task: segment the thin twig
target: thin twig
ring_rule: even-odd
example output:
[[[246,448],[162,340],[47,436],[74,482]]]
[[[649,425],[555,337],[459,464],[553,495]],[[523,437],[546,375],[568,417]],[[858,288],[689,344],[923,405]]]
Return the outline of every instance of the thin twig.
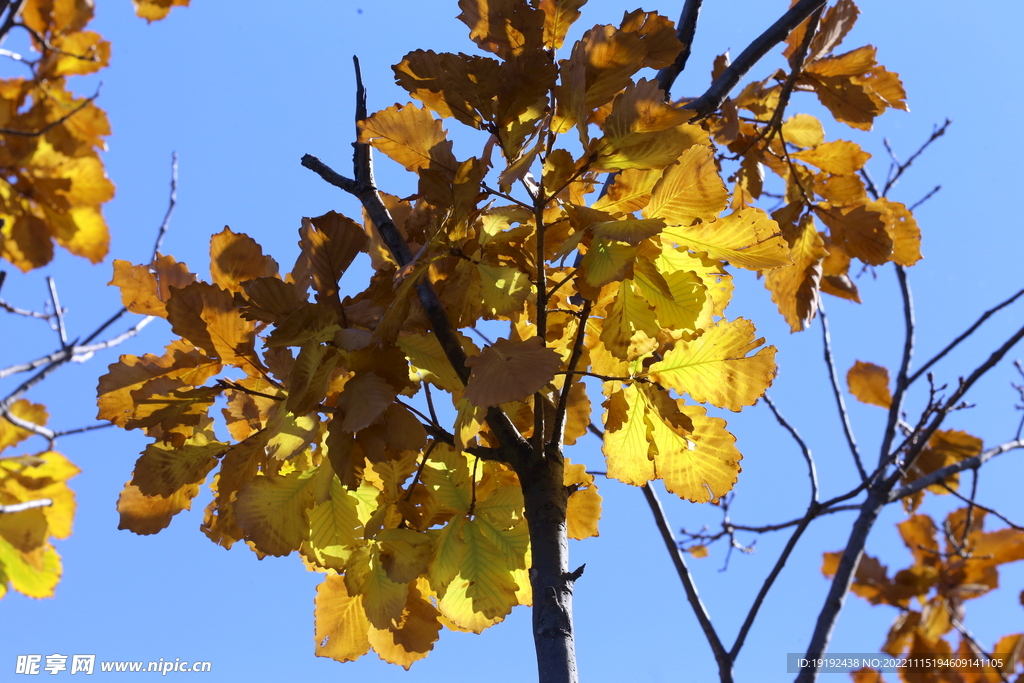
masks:
[[[741,53],[712,84],[704,94],[683,107],[696,111],[698,120],[707,116],[719,108],[732,90],[757,62],[772,48],[787,37],[791,31],[797,27],[813,13],[825,4],[825,0],[800,0],[793,7],[749,45]]]
[[[951,476],[967,469],[976,469],[992,458],[1001,454],[1015,449],[1024,448],[1024,439],[1017,438],[987,450],[976,456],[964,459],[921,477],[896,490],[889,493],[887,502],[891,503],[916,493],[930,486],[937,484]]]
[[[823,337],[824,356],[833,392],[839,412],[841,422],[847,442],[862,481],[866,481],[868,477],[863,465],[850,420],[843,393],[840,386],[838,374],[832,351],[830,333],[824,307],[819,304],[819,313],[822,327]]]
[[[7,514],[20,512],[36,508],[53,506],[53,501],[50,499],[35,499],[14,504],[0,505],[0,514]]]
[[[95,94],[85,100],[65,115],[58,119],[49,123],[37,131],[27,131],[15,129],[4,128],[0,128],[0,134],[24,137],[37,137],[45,134],[55,127],[62,124],[94,101],[100,94],[102,83],[97,88]]]
[[[895,385],[878,461],[879,467],[883,467],[887,463],[891,446],[897,432],[897,424],[901,413],[906,392],[909,385],[909,370],[914,348],[915,324],[913,299],[905,269],[898,264],[894,264],[902,296],[905,328],[905,334],[904,345],[900,368],[895,379]]]
[[[552,444],[561,444],[564,439],[564,432],[569,396],[574,383],[574,372],[583,352],[586,328],[593,302],[589,299],[584,302],[583,307],[579,315],[577,333],[573,345],[562,390],[559,397],[556,409],[552,434]]]
[[[777,420],[790,434],[797,443],[800,448],[808,468],[811,487],[811,500],[812,504],[817,503],[819,491],[818,480],[813,456],[809,448],[797,431],[781,414],[766,392],[763,397],[765,402]]]
[[[941,185],[937,185],[923,197],[912,205],[908,209],[911,213],[941,190],[942,186]]]
[[[973,469],[974,481],[972,488],[972,492],[970,497],[964,496],[950,486],[944,481],[938,482],[946,491],[962,501],[968,504],[970,510],[976,508],[985,512],[999,519],[1012,528],[1019,531],[1024,531],[1024,527],[1013,522],[1004,515],[996,510],[978,503],[975,499],[976,493],[976,483],[978,475],[978,469]],[[973,519],[970,515],[965,525],[965,530],[969,530],[973,525]],[[962,543],[966,544],[966,538]]]
[[[951,125],[952,121],[948,117],[941,126],[935,125],[931,135],[907,161],[902,163],[897,163],[895,173],[887,181],[881,192],[882,196],[887,196],[889,192],[895,185],[903,174],[926,149],[934,142],[945,133],[947,128]]]
[[[163,220],[157,234],[150,261],[155,261],[159,252],[166,234],[169,228],[171,218],[177,202],[178,164],[177,152],[172,152],[170,189],[169,204]]]
[[[11,29],[15,24],[21,11],[27,0],[15,0],[12,4],[10,0],[5,0],[0,6],[0,14],[6,9],[10,9],[0,29],[0,45],[6,39]]]
[[[987,319],[1000,310],[1012,304],[1024,294],[1024,289],[1022,289],[996,306],[986,311],[965,331],[944,348],[909,377],[907,384],[911,384],[957,346],[977,330]]]
[[[61,307],[54,279],[48,276],[46,279],[48,286],[55,317],[57,322],[57,329],[61,343],[61,348],[67,348],[68,344],[65,322],[63,317],[64,311]]]

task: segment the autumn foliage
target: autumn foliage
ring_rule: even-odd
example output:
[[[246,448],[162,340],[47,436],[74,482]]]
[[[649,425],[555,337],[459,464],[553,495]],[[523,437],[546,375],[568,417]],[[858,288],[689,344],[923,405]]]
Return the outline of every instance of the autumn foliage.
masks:
[[[0,29],[0,42],[13,31],[27,32],[34,57],[3,51],[26,75],[0,79],[0,257],[25,272],[47,265],[53,258],[56,245],[97,264],[108,254],[109,234],[101,206],[114,197],[114,186],[106,175],[99,153],[106,149],[105,139],[111,132],[106,113],[95,104],[100,92],[87,97],[75,94],[69,86],[70,77],[95,73],[109,65],[112,46],[97,33],[86,28],[93,17],[93,2],[85,0],[26,0],[4,4],[8,15]],[[53,439],[46,451],[17,455],[5,452],[45,428],[49,417],[46,407],[23,398],[28,382],[0,401],[0,533],[0,597],[10,588],[33,598],[51,597],[62,573],[61,560],[50,540],[70,536],[75,508],[74,494],[66,483],[80,470],[54,448]],[[137,14],[151,20],[163,18],[173,5],[187,5],[189,0],[142,0],[135,3]],[[45,362],[5,368],[0,376],[42,368],[43,374],[72,358],[73,344],[66,347]],[[7,314],[26,313],[4,304]]]

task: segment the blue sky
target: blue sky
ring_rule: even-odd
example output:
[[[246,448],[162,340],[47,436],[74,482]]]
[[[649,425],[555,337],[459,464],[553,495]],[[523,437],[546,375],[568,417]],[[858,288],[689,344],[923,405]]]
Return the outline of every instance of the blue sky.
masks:
[[[179,204],[163,250],[205,273],[209,235],[228,225],[253,237],[283,265],[294,260],[300,218],[336,210],[358,217],[356,203],[298,164],[307,151],[347,172],[353,135],[351,55],[360,56],[372,111],[409,99],[394,85],[390,67],[410,50],[473,51],[454,2],[354,1],[280,3],[200,0],[151,26],[133,16],[129,4],[100,1],[93,27],[113,43],[112,66],[104,71],[101,103],[114,125],[105,162],[118,194],[105,211],[113,234],[109,260],[95,267],[61,252],[51,266],[26,276],[11,273],[2,295],[24,307],[42,307],[46,274],[56,277],[74,338],[119,308],[118,292],[108,287],[112,258],[145,261],[166,207],[171,151],[180,158]],[[53,600],[34,601],[12,593],[0,603],[6,630],[0,648],[0,679],[10,675],[17,654],[96,654],[99,660],[210,660],[213,680],[275,681],[310,676],[405,681],[529,680],[536,675],[528,609],[478,636],[444,631],[432,654],[407,672],[369,656],[345,665],[313,656],[313,596],[320,576],[306,571],[297,557],[257,559],[243,545],[226,552],[198,532],[208,493],[157,536],[141,537],[117,529],[115,501],[146,441],[140,433],[108,429],[62,440],[58,447],[84,470],[73,482],[79,505],[73,537],[58,544],[66,572]],[[844,46],[876,45],[880,62],[902,76],[911,112],[890,111],[867,134],[825,121],[827,137],[856,140],[875,156],[868,164],[876,177],[886,175],[885,136],[905,158],[947,117],[954,126],[906,175],[890,197],[911,205],[939,183],[944,189],[918,210],[925,259],[909,271],[919,320],[918,359],[927,359],[989,307],[1021,288],[1024,241],[1018,205],[1022,136],[1013,133],[1022,102],[1019,37],[1024,5],[1007,1],[973,5],[968,16],[959,2],[861,0],[862,17]],[[598,482],[605,501],[600,538],[571,543],[571,564],[588,564],[574,598],[578,656],[584,680],[714,680],[715,665],[639,491],[615,482]],[[730,317],[747,316],[780,352],[772,398],[809,441],[820,467],[824,497],[847,490],[854,474],[823,374],[819,328],[791,336],[760,283],[740,272]],[[819,571],[822,552],[842,549],[852,514],[839,514],[816,523],[802,540],[767,601],[736,665],[737,680],[786,680],[785,652],[803,652],[828,585]],[[807,481],[800,453],[761,405],[727,417],[745,456],[732,512],[733,521],[757,525],[802,515]],[[857,359],[895,367],[903,340],[899,296],[889,267],[857,280],[865,304],[826,300],[841,374]],[[713,546],[710,558],[689,562],[722,639],[730,642],[787,535],[761,536],[752,555],[734,553],[728,570],[720,573],[725,547]],[[787,7],[785,0],[706,0],[688,69],[675,84],[674,95],[699,94],[707,86],[713,57],[729,48],[736,54]],[[95,380],[119,354],[158,351],[170,330],[157,320],[139,338],[85,364],[66,368],[29,396],[49,406],[52,426],[70,429],[93,420]],[[991,446],[1012,437],[1020,418],[1010,383],[1020,379],[1005,360],[970,396],[977,407],[954,415],[946,426],[968,430]],[[1024,586],[1024,566],[1009,566],[1001,571],[1003,590],[968,604],[967,624],[986,645],[1024,624],[1017,594]],[[896,611],[850,598],[833,639],[832,652],[875,652]],[[1022,324],[1020,303],[999,316],[935,371],[941,381],[954,383]],[[1017,490],[1024,468],[1019,450],[994,460],[982,473],[978,498],[1018,521],[1024,518]],[[0,367],[51,351],[55,335],[41,324],[4,317],[0,319]],[[895,505],[883,513],[867,547],[894,570],[910,563],[893,527],[904,515]],[[719,524],[722,510],[673,500],[661,493],[674,528]],[[854,405],[851,415],[865,452],[876,452],[885,415],[878,407]],[[570,39],[596,23],[616,23],[633,6],[614,0],[591,0]],[[381,161],[377,184],[396,195],[409,194],[413,179]],[[588,436],[570,457],[602,470],[599,443]],[[657,0],[642,7],[676,18],[683,1]],[[343,278],[343,292],[357,292],[368,271],[356,269]],[[775,50],[752,74],[761,79],[783,62]],[[795,96],[790,111],[819,111],[812,95]],[[932,498],[925,510],[943,516],[953,503]],[[79,78],[79,92],[91,94],[95,82]]]

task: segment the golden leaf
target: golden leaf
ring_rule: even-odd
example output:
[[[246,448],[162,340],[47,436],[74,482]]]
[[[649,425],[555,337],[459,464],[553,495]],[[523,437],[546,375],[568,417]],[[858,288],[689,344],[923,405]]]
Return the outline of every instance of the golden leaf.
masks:
[[[128,482],[119,497],[117,507],[120,517],[118,529],[127,530],[140,535],[149,535],[157,533],[169,525],[173,516],[184,510],[190,509],[192,500],[199,492],[199,484],[188,485],[176,491],[170,497],[146,496],[135,486]]]
[[[278,264],[270,257],[264,255],[261,246],[245,233],[235,233],[226,225],[222,232],[212,236],[210,244],[210,269],[213,283],[231,292],[243,291],[240,283],[262,277],[272,277],[278,273]]]
[[[586,0],[540,0],[539,9],[545,13],[544,30],[544,44],[547,48],[557,50],[562,46],[566,34],[571,26],[580,17],[580,8],[585,4]]]
[[[337,295],[339,280],[359,252],[365,251],[368,240],[361,227],[349,218],[332,211],[319,217],[303,219],[299,245],[302,251],[302,256],[311,275],[314,289],[324,297],[333,297]]]
[[[8,411],[14,416],[24,421],[44,427],[48,419],[48,412],[43,404],[34,404],[25,399],[20,399],[12,403]],[[34,433],[12,423],[6,419],[0,418],[0,451],[13,446],[31,437]]]
[[[847,381],[850,392],[860,401],[866,404],[889,408],[892,402],[892,396],[889,389],[889,376],[886,368],[874,364],[856,361],[847,374]]]
[[[650,200],[652,191],[660,179],[662,174],[659,169],[627,169],[614,175],[603,196],[592,204],[592,208],[620,216],[630,214],[645,207]]]
[[[532,7],[524,0],[459,0],[459,7],[463,12],[456,17],[470,28],[470,38],[482,49],[493,53],[504,59],[529,51],[540,50],[543,46],[544,25],[546,20],[544,13]]]
[[[370,627],[362,605],[362,596],[349,596],[344,577],[328,573],[317,589],[314,614],[315,622],[315,656],[331,658],[341,662],[354,661],[366,653],[371,646],[367,635]]]
[[[827,173],[839,175],[852,175],[859,171],[864,165],[871,155],[863,150],[855,143],[843,140],[821,143],[813,148],[790,154],[791,158],[802,160],[818,168]]]
[[[843,247],[850,256],[858,258],[870,265],[880,265],[889,260],[893,253],[894,243],[886,228],[885,214],[865,202],[851,206],[838,207],[820,203],[815,208],[817,215],[829,228],[832,241]]]
[[[745,405],[752,405],[770,386],[775,374],[775,346],[763,347],[752,356],[746,355],[763,345],[764,339],[754,339],[755,330],[751,322],[741,318],[730,322],[720,322],[709,328],[693,341],[680,341],[664,355],[663,359],[651,365],[649,375],[662,385],[681,393],[687,392],[698,402],[709,402],[716,406],[738,411]]]
[[[114,275],[108,285],[119,287],[123,306],[133,313],[166,317],[166,304],[171,294],[170,287],[181,289],[195,281],[195,275],[189,272],[185,263],[177,263],[172,256],[159,256],[149,265],[131,265],[128,261],[118,260],[113,261]]]
[[[712,258],[728,262],[736,266],[752,270],[760,271],[787,266],[793,263],[789,247],[777,224],[762,209],[748,208],[736,211],[720,219],[709,222],[702,222],[692,226],[681,226],[668,228],[663,232],[664,237],[694,251],[702,251]]]
[[[314,502],[312,483],[316,470],[309,472],[296,472],[286,475],[258,475],[238,490],[234,511],[237,523],[257,550],[268,555],[283,556],[297,550],[304,541],[308,540],[310,531],[308,513]]]
[[[562,364],[561,358],[557,352],[546,347],[540,337],[532,337],[523,341],[500,339],[483,349],[480,355],[469,358],[466,363],[472,370],[464,395],[474,406],[485,407],[494,406],[511,401],[522,400],[544,387],[553,377]]]
[[[700,145],[695,145],[684,152],[675,164],[666,169],[662,178],[655,186],[650,201],[643,210],[644,218],[664,218],[668,225],[690,226],[696,220],[710,221],[726,208],[728,193],[719,175],[712,150]]]
[[[137,15],[141,18],[143,18],[150,22],[163,19],[168,15],[172,7],[177,6],[188,6],[190,0],[133,0],[133,4]]]
[[[582,464],[572,464],[566,459],[563,476],[563,484],[568,487],[575,487],[567,500],[566,517],[569,537],[578,540],[599,536],[598,529],[598,524],[601,514],[601,507],[602,499],[594,483],[594,477],[586,472],[586,467]]]
[[[340,429],[347,432],[356,432],[368,426],[376,420],[396,398],[398,392],[388,382],[375,372],[358,373],[346,383],[337,401],[337,405],[343,416]]]
[[[479,129],[484,121],[490,121],[494,119],[493,100],[497,94],[500,82],[499,72],[501,65],[498,61],[484,57],[445,53],[437,54],[432,51],[418,50],[407,54],[399,64],[393,67],[397,83],[428,108],[443,117],[453,117],[464,124]]]
[[[790,143],[801,148],[811,148],[816,147],[824,142],[824,131],[820,120],[808,114],[796,114],[782,123],[782,136],[785,142]]]
[[[212,468],[217,464],[217,459],[228,450],[230,445],[211,439],[212,433],[197,432],[180,447],[175,447],[159,442],[149,444],[136,463],[131,485],[138,488],[142,495],[169,498],[177,491],[185,486],[201,483]]]
[[[813,217],[808,214],[801,218],[798,224],[783,223],[783,234],[789,245],[792,264],[771,271],[765,275],[765,286],[772,292],[772,298],[793,332],[807,329],[816,314],[818,306],[818,293],[822,275],[822,263],[826,253],[823,241],[815,227]]]
[[[217,359],[224,363],[242,368],[255,377],[263,373],[262,365],[254,350],[255,331],[253,323],[243,318],[239,309],[235,307],[230,293],[220,287],[196,281],[182,289],[173,289],[167,304],[167,317],[173,332],[203,350],[209,357]]]
[[[394,622],[386,629],[380,629],[370,626],[369,633],[369,643],[384,661],[403,666],[407,671],[413,663],[427,656],[437,639],[442,625],[439,620],[440,613],[431,601],[413,584],[409,585],[407,602],[399,619]]]
[[[428,111],[410,104],[405,106],[396,105],[376,113],[360,123],[359,142],[369,143],[411,172],[433,165],[453,173],[457,170],[458,165],[451,150],[451,142],[446,140],[446,134],[440,121],[434,119]]]

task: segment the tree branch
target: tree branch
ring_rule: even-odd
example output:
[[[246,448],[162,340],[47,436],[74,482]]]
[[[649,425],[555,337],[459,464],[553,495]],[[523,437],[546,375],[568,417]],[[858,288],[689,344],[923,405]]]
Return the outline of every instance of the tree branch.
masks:
[[[825,0],[800,0],[793,7],[749,45],[743,51],[731,65],[716,79],[705,93],[683,107],[697,112],[697,119],[704,118],[718,109],[732,90],[757,62],[772,48],[787,37],[789,33],[825,4]]]
[[[763,398],[778,422],[786,429],[797,443],[800,448],[808,467],[811,486],[811,503],[816,504],[818,500],[818,494],[819,490],[816,469],[812,454],[809,448],[802,438],[793,426],[784,418],[766,393]]]
[[[824,307],[819,303],[819,313],[822,326],[824,355],[834,396],[838,407],[841,422],[847,442],[862,481],[866,481],[868,477],[863,465],[852,427],[842,391],[840,386],[839,379],[832,351],[830,333]]]
[[[354,161],[355,180],[343,177],[314,156],[307,154],[301,160],[302,165],[316,173],[327,182],[356,197],[361,203],[400,267],[410,263],[413,258],[408,246],[394,222],[374,183],[372,163],[372,152],[369,143],[355,142]],[[431,282],[424,280],[416,285],[418,297],[426,313],[434,332],[454,370],[464,384],[468,383],[470,372],[466,364],[466,355],[450,320]],[[488,424],[507,451],[505,461],[514,466],[523,458],[529,445],[500,408],[492,407],[487,410]],[[366,91],[362,82],[358,59],[354,58],[357,79],[356,116],[357,140],[359,125],[366,117]]]
[[[655,518],[656,524],[684,587],[689,602],[712,650],[719,668],[721,683],[731,683],[732,679],[733,658],[725,649],[713,625],[690,574],[684,558],[676,543],[659,499],[653,489],[648,483],[641,487],[645,498]]]
[[[1014,449],[1024,448],[1024,439],[1015,439],[982,452],[978,455],[957,462],[918,478],[897,490],[889,493],[887,502],[891,503],[914,494],[932,485],[937,484],[951,476],[967,469],[972,469],[976,470],[993,457]]]
[[[13,504],[0,505],[0,514],[5,514],[21,512],[27,510],[36,508],[52,506],[53,502],[51,499],[36,499]]]
[[[675,80],[685,67],[691,52],[700,11],[703,0],[686,0],[683,7],[677,26],[677,38],[684,46],[677,56],[673,64],[663,68],[659,71],[657,78],[659,86],[667,95],[670,91]]]
[[[1024,294],[1024,289],[1022,289],[1001,303],[983,313],[974,324],[970,326],[967,330],[957,337],[919,369],[911,375],[908,380],[908,385],[915,381],[931,367],[977,330],[987,319],[1000,310],[1008,306],[1014,302]]]
[[[890,406],[886,429],[883,435],[883,440],[879,453],[878,468],[884,467],[888,460],[889,452],[896,435],[898,422],[907,388],[909,386],[908,375],[913,352],[915,325],[913,300],[905,270],[901,265],[894,264],[902,296],[905,327],[905,337],[901,365],[895,380],[895,388]]]

